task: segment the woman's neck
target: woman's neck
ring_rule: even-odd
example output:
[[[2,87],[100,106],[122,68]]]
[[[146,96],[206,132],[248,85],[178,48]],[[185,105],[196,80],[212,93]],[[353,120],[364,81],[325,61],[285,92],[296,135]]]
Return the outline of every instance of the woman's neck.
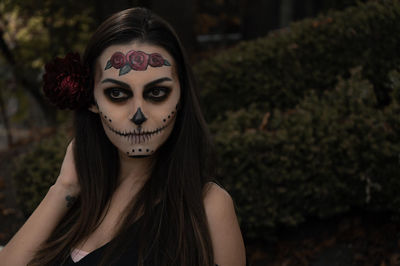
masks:
[[[127,182],[136,185],[143,185],[148,178],[151,172],[152,165],[154,158],[153,156],[139,158],[135,158],[129,157],[122,153],[120,153],[120,165],[119,184],[125,183]]]

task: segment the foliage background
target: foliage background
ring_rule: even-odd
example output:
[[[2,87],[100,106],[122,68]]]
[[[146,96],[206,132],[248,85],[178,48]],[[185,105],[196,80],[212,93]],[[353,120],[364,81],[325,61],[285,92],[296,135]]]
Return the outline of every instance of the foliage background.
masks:
[[[400,199],[397,192],[400,187],[400,56],[398,52],[400,24],[400,2],[396,0],[388,1],[315,1],[311,0],[287,1],[248,1],[242,0],[172,1],[83,1],[69,0],[64,2],[28,0],[5,0],[0,3],[0,118],[3,147],[7,147],[0,160],[6,160],[7,152],[22,147],[21,155],[6,166],[16,170],[2,172],[0,179],[12,178],[19,206],[25,217],[31,213],[57,175],[69,134],[71,114],[67,111],[56,111],[43,97],[41,90],[41,79],[44,63],[71,50],[82,52],[91,33],[102,20],[115,11],[135,5],[150,7],[171,22],[177,29],[188,49],[200,87],[205,114],[214,138],[219,158],[218,178],[234,198],[246,243],[278,241],[281,230],[290,230],[315,219],[325,220],[357,212],[379,214],[396,221],[399,217]],[[185,16],[179,17],[184,8]]]

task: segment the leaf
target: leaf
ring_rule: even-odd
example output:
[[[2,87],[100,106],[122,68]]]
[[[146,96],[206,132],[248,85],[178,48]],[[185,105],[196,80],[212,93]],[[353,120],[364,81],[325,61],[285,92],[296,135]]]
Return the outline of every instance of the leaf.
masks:
[[[120,69],[119,76],[123,75],[131,71],[131,69],[130,65],[127,64],[125,65]]]
[[[111,59],[110,61],[109,59],[104,70],[106,70],[112,67]]]

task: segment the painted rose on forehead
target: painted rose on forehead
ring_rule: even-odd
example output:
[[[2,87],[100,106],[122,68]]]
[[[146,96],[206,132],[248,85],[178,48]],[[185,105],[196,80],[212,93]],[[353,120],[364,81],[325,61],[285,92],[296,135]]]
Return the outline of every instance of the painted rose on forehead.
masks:
[[[108,60],[104,70],[106,70],[112,67],[116,69],[120,69],[119,76],[126,74],[132,70],[138,71],[142,71],[146,70],[149,65],[152,67],[171,66],[170,62],[165,59],[158,53],[148,54],[142,51],[138,51],[130,50],[126,55],[121,52],[116,52],[111,56],[110,60]]]

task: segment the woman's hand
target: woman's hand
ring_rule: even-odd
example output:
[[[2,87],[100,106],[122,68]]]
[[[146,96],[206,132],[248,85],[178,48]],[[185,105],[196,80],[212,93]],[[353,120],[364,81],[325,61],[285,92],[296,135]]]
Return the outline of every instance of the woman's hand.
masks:
[[[69,144],[62,164],[59,176],[56,181],[54,185],[55,187],[59,187],[67,191],[72,197],[78,195],[80,191],[80,187],[76,170],[74,155],[74,145],[75,143],[73,139]]]

